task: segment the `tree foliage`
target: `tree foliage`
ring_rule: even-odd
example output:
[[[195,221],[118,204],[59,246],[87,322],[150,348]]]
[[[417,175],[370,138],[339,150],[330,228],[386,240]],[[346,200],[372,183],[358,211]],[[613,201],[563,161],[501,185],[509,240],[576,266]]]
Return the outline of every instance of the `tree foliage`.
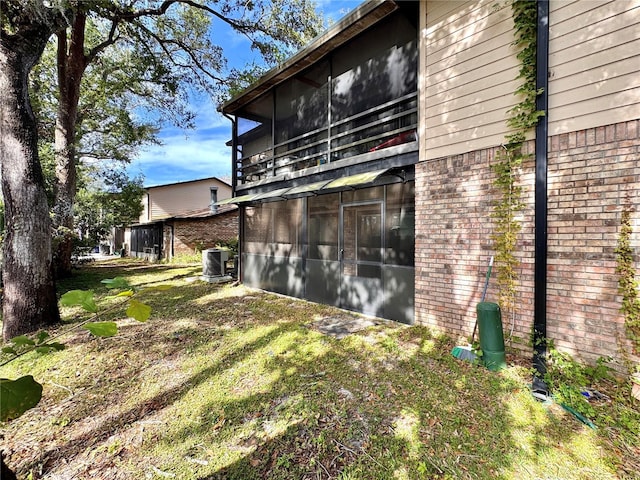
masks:
[[[123,169],[114,169],[100,172],[97,181],[91,179],[84,171],[80,176],[82,180],[76,196],[76,200],[74,204],[74,217],[75,229],[82,243],[88,246],[96,246],[109,235],[112,228],[125,226],[138,220],[143,209],[142,200],[144,190],[142,177],[129,178],[127,171]],[[94,173],[95,168],[88,171]]]
[[[631,243],[633,233],[632,218],[632,211],[631,202],[627,199],[621,213],[621,226],[615,251],[616,257],[616,273],[618,276],[618,290],[622,298],[622,305],[620,309],[624,316],[626,333],[631,343],[633,353],[637,355],[640,354],[640,296],[639,291],[640,285],[636,278],[636,272],[634,258],[634,252]]]
[[[135,105],[140,104],[126,94],[127,83],[124,73],[120,77],[107,73],[119,70],[126,71],[130,63],[115,47],[106,60],[101,58],[97,60],[95,65],[89,65],[85,71],[82,78],[75,131],[76,153],[76,161],[79,165],[89,160],[94,161],[99,160],[129,162],[138,152],[141,147],[148,144],[157,144],[157,126],[136,113]],[[50,181],[55,182],[55,167],[54,148],[56,121],[60,94],[57,78],[57,41],[53,36],[46,47],[40,62],[35,66],[30,76],[30,91],[31,101],[38,124],[39,144],[41,149],[48,152],[47,158],[50,172],[54,174]],[[87,29],[94,31],[93,23],[89,22]]]
[[[111,135],[117,127],[129,132],[134,141],[150,141],[156,132],[143,128],[168,119],[188,126],[195,112],[189,109],[189,95],[194,92],[205,93],[217,100],[224,97],[235,71],[228,68],[216,31],[222,24],[250,40],[251,47],[259,52],[268,64],[273,64],[317,34],[321,25],[309,0],[254,0],[250,2],[177,0],[109,0],[90,2],[74,0],[3,0],[0,10],[0,84],[2,92],[2,147],[3,187],[7,224],[4,246],[5,256],[4,280],[5,286],[3,335],[8,338],[58,320],[54,281],[49,273],[52,257],[51,230],[43,170],[38,152],[53,153],[56,180],[53,186],[53,227],[59,227],[61,254],[58,258],[70,259],[70,234],[73,229],[73,206],[76,190],[76,167],[84,157],[115,159],[129,157],[122,141]],[[36,112],[56,112],[37,123],[29,99],[28,80],[31,70],[39,61],[52,34],[57,42],[55,51],[45,56],[55,68],[55,74],[39,82],[32,76],[32,87],[39,91]],[[38,132],[53,132],[53,147],[37,143]],[[99,107],[105,112],[100,116],[93,116]]]
[[[316,14],[314,4],[308,0],[266,0],[238,3],[232,0],[201,2],[188,0],[144,1],[112,1],[72,3],[74,15],[67,28],[56,31],[56,53],[44,59],[56,59],[46,71],[56,82],[39,81],[38,92],[47,92],[47,85],[57,85],[56,93],[43,93],[42,107],[56,107],[55,121],[42,122],[44,127],[54,125],[56,185],[54,189],[53,218],[60,240],[57,245],[58,275],[70,275],[71,240],[66,232],[73,231],[73,208],[76,190],[76,167],[84,157],[127,161],[141,144],[157,141],[153,123],[171,121],[182,126],[192,126],[195,113],[188,102],[194,93],[208,94],[217,103],[233,89],[253,78],[261,70],[253,64],[248,70],[228,68],[224,50],[218,40],[228,35],[215,35],[223,24],[250,40],[251,47],[259,52],[267,65],[274,65],[317,34],[322,24]]]

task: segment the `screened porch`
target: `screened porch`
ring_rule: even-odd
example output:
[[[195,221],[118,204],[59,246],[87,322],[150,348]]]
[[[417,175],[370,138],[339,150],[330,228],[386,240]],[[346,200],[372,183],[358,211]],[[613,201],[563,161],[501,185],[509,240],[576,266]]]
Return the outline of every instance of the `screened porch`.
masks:
[[[332,193],[311,195],[289,200],[253,204],[245,208],[242,227],[244,235],[241,249],[243,276],[243,283],[250,286],[411,324],[414,317],[414,267],[415,197],[413,180]]]
[[[234,141],[236,152],[234,170],[236,185],[241,186],[256,182],[287,178],[288,174],[368,153],[372,157],[385,155],[384,149],[417,141],[417,29],[409,7],[399,10],[308,67],[263,94],[234,112],[237,122]]]

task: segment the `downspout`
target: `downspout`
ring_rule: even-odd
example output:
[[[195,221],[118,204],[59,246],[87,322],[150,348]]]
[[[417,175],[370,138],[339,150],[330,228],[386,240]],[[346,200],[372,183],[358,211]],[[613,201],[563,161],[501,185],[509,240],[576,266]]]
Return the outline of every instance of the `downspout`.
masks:
[[[237,120],[223,112],[221,112],[223,116],[231,121],[232,127],[232,196],[236,195],[238,176],[238,170],[237,166],[238,160],[238,129]],[[238,218],[238,243],[237,266],[237,277],[238,281],[242,282],[242,256],[244,236],[244,208],[238,205],[238,209],[239,213]]]
[[[237,123],[235,119],[231,116],[225,113],[221,112],[224,117],[231,121],[232,127],[232,146],[231,144],[232,152],[232,195],[235,195],[236,191],[237,183],[237,146],[238,148],[237,139]]]
[[[174,223],[173,223],[169,225],[171,230],[170,236],[171,242],[169,255],[170,253],[170,257],[172,260],[175,256],[175,234]]]
[[[536,101],[536,109],[545,113],[538,120],[535,135],[535,238],[534,305],[533,358],[534,374],[532,384],[532,393],[548,396],[548,387],[544,381],[544,375],[546,374],[547,334],[546,302],[547,298],[547,199],[548,193],[547,176],[548,166],[547,162],[548,144],[548,64],[549,42],[549,0],[537,0],[536,78],[536,89],[541,92]]]

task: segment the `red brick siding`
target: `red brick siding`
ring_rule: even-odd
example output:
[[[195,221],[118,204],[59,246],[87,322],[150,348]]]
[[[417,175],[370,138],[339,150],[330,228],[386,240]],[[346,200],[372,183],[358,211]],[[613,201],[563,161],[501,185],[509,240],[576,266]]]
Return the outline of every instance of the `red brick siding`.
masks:
[[[586,361],[593,361],[601,356],[619,357],[620,341],[625,342],[623,318],[619,312],[621,300],[618,294],[614,252],[620,227],[620,208],[627,194],[635,207],[633,245],[637,252],[640,247],[640,121],[633,121],[549,137],[548,208],[548,268],[547,315],[548,335],[558,347],[574,354]],[[487,258],[493,253],[490,238],[493,228],[491,213],[495,193],[492,186],[494,176],[490,168],[496,149],[489,149],[419,163],[416,168],[416,321],[456,334],[470,335],[475,321],[475,307],[480,298]],[[529,353],[528,342],[533,321],[534,215],[534,158],[523,165],[522,183],[525,189],[525,207],[519,245],[520,262],[519,309],[514,319],[503,318],[506,339],[512,337],[513,345]],[[487,301],[496,301],[496,283],[494,274],[487,296]],[[533,141],[527,146],[533,154]]]
[[[476,319],[475,307],[481,298],[489,257],[495,254],[492,248],[493,221],[491,214],[496,195],[493,183],[495,176],[491,169],[497,149],[493,148],[419,163],[416,167],[416,309],[415,314],[416,322],[455,334],[470,336]],[[524,197],[527,207],[522,217],[523,225],[519,246],[520,268],[520,284],[517,302],[521,306],[514,318],[503,318],[506,338],[521,344],[529,338],[533,308],[533,191],[529,187],[533,181],[533,174],[522,173],[521,180],[525,188]],[[487,292],[486,301],[497,301],[495,269]],[[533,158],[523,167],[523,172],[533,172]],[[533,154],[533,141],[526,146]]]
[[[187,254],[192,254],[199,248],[211,248],[219,241],[228,241],[238,238],[238,211],[236,210],[230,212],[219,214],[215,216],[201,219],[194,218],[190,219],[176,219],[173,224],[174,228],[174,255]]]
[[[601,356],[617,356],[621,341],[625,341],[624,320],[620,313],[621,299],[617,291],[616,259],[614,253],[620,228],[620,213],[627,194],[635,206],[633,247],[637,250],[640,245],[640,231],[637,212],[640,206],[640,151],[639,120],[553,136],[549,141],[548,263],[548,334],[557,346],[591,362]]]

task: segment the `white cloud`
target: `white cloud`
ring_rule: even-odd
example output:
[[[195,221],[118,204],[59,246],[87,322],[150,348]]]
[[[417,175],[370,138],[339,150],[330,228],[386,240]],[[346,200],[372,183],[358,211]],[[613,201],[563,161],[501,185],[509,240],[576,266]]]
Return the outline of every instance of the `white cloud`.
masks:
[[[329,22],[336,22],[359,6],[364,0],[317,0],[318,10],[321,11]]]
[[[208,96],[194,95],[190,100],[192,108],[197,113],[194,130],[187,130],[166,124],[161,130],[159,135],[162,145],[152,145],[143,149],[132,162],[130,172],[134,175],[142,173],[145,179],[143,183],[147,186],[191,180],[213,176],[224,177],[231,177],[231,149],[224,144],[230,140],[232,133],[231,122],[218,112]]]
[[[222,127],[227,128],[229,136],[231,135],[231,125],[230,121],[217,111],[218,106],[213,104],[211,100],[208,96],[201,96],[198,98],[194,98],[190,100],[191,108],[197,114],[195,121],[197,128],[204,128],[206,129]]]
[[[152,146],[142,151],[132,163],[132,173],[139,171],[144,175],[146,186],[190,180],[212,176],[227,177],[231,176],[231,150],[225,144],[230,137],[231,130],[229,121],[227,127],[223,125],[213,129],[209,128],[186,133],[174,130],[170,132],[165,131],[161,138],[163,145]]]

